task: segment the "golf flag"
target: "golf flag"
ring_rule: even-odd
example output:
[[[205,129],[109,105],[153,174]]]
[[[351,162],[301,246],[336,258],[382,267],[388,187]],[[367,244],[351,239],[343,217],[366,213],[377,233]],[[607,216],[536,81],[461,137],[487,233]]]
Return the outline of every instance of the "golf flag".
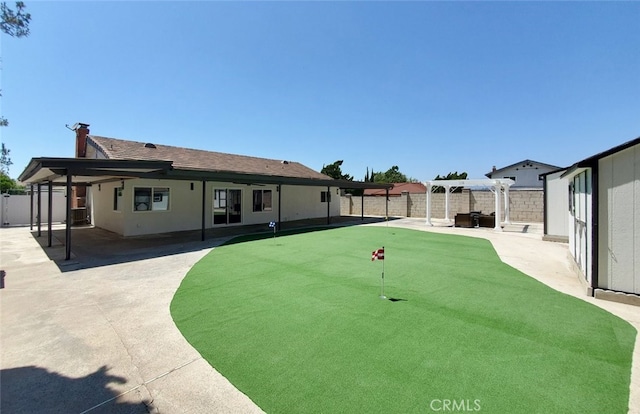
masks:
[[[275,228],[276,224],[275,221],[271,221],[269,224],[270,229],[271,228]]]
[[[384,260],[384,248],[380,248],[372,252],[372,257],[371,259],[372,261],[377,260]]]

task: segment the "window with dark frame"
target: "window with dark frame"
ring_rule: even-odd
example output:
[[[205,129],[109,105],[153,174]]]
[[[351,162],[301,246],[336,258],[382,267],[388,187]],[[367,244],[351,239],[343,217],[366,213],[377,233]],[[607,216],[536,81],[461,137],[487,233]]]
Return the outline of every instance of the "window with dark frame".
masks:
[[[331,195],[330,191],[322,191],[321,194],[321,202],[323,203],[327,202],[331,202]]]
[[[165,211],[169,210],[170,190],[168,187],[134,187],[134,194],[133,207],[135,212],[146,211]]]
[[[272,210],[272,190],[253,190],[253,212],[257,212],[270,211]]]

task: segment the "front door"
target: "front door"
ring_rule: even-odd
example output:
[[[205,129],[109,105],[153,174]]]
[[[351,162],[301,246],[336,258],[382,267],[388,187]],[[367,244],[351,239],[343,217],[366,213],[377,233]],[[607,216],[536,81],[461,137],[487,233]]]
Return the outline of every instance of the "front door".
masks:
[[[213,194],[213,224],[234,224],[242,222],[241,190],[235,189],[214,189]]]

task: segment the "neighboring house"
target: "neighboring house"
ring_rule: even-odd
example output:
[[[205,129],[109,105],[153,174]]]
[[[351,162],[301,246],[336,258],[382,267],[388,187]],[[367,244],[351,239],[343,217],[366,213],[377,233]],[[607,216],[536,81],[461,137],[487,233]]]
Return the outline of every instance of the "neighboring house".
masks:
[[[388,196],[401,196],[403,192],[414,194],[426,194],[426,186],[421,183],[393,183],[391,188],[388,191]],[[385,189],[368,189],[364,190],[364,196],[383,196],[387,195],[387,190]]]
[[[329,222],[331,217],[340,215],[340,188],[387,188],[389,185],[335,180],[296,162],[213,152],[89,135],[88,124],[76,124],[76,158],[33,158],[19,179],[30,185],[66,185],[68,193],[75,193],[67,202],[68,224],[73,209],[87,209],[91,224],[124,236],[132,236],[201,229],[203,240],[205,229],[228,226],[282,222],[326,217]]]
[[[538,188],[542,189],[543,185],[543,180],[539,175],[560,169],[560,167],[527,159],[517,163],[498,169],[494,166],[491,172],[484,174],[491,179],[496,179],[507,178],[512,180],[516,183],[510,187],[512,189],[523,188]]]
[[[589,295],[627,301],[640,304],[640,298],[634,295],[640,295],[640,137],[575,163],[560,176],[567,184],[565,193],[556,192],[547,194],[545,209],[561,209],[567,211],[569,248]],[[562,199],[568,199],[568,207],[562,206]],[[633,295],[613,294],[607,291],[626,293]]]

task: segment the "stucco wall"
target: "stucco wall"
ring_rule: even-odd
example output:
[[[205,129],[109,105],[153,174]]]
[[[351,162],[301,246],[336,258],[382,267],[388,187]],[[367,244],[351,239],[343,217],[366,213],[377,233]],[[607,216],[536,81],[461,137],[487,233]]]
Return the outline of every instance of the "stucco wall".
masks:
[[[202,220],[202,182],[133,179],[124,181],[124,187],[121,192],[120,211],[114,211],[114,189],[123,186],[120,181],[100,184],[92,187],[93,223],[97,226],[126,236],[130,236],[200,229]],[[242,210],[240,223],[228,224],[216,224],[216,226],[248,225],[265,223],[278,220],[278,193],[276,185],[250,186],[219,182],[207,182],[205,200],[205,228],[211,228],[213,224],[213,203],[214,189],[227,190],[240,190]],[[324,187],[282,186],[282,221],[289,221],[327,216],[327,203],[321,201],[321,192],[328,190]],[[169,211],[133,211],[133,196],[135,187],[166,187],[170,189]],[[253,190],[272,190],[272,210],[253,212]],[[329,205],[331,216],[340,215],[340,206],[337,188],[331,188],[332,201]]]
[[[513,190],[509,191],[510,201],[510,221],[533,222],[543,222],[543,190],[534,190]],[[486,214],[492,214],[495,209],[495,194],[488,190],[464,190],[460,193],[451,193],[449,197],[449,218],[453,219],[457,213],[467,213],[471,211],[480,211]],[[412,217],[426,217],[426,194],[416,193],[404,193],[399,197],[389,197],[389,216]],[[364,215],[385,216],[385,197],[373,196],[364,197]],[[342,196],[341,205],[341,215],[361,215],[361,196]],[[431,198],[431,218],[445,218],[445,193],[432,193]],[[501,201],[501,214],[504,218],[503,200]]]
[[[599,160],[598,173],[599,208],[598,267],[598,287],[633,293],[640,294],[640,144]]]

